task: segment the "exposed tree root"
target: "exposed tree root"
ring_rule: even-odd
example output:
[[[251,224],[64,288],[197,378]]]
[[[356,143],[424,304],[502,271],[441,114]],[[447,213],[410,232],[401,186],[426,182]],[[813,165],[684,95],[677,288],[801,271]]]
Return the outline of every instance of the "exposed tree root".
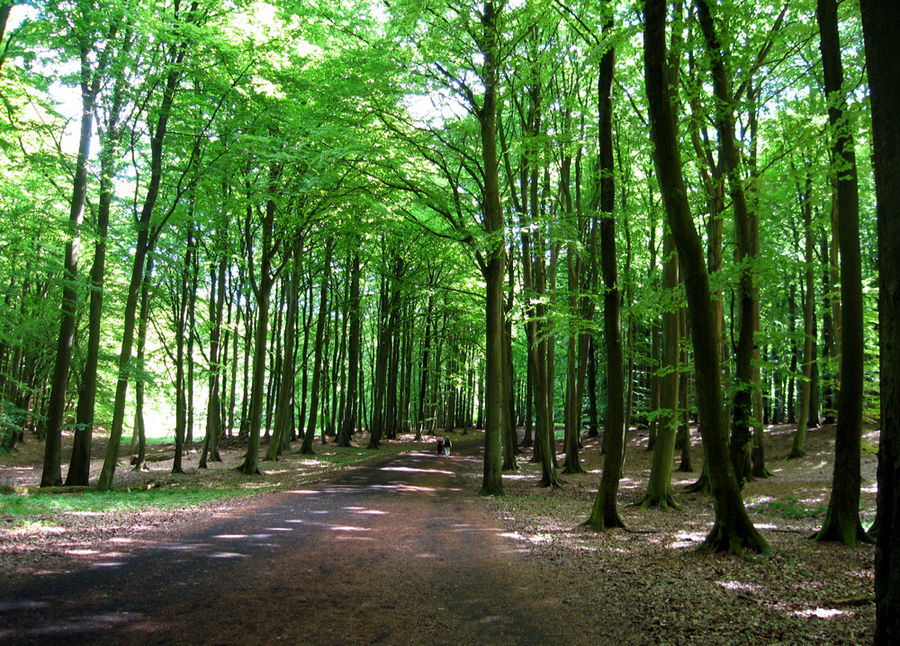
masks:
[[[753,551],[767,557],[772,551],[769,545],[758,531],[752,525],[732,528],[731,531],[725,531],[718,522],[713,527],[698,550],[704,552],[728,553],[734,555],[742,556],[747,549]]]
[[[680,510],[681,506],[675,501],[671,493],[667,493],[660,495],[650,495],[649,493],[644,496],[642,501],[638,504],[642,510],[646,510],[655,507],[664,511],[675,510]]]
[[[594,531],[600,532],[616,528],[625,528],[625,525],[618,513],[617,509],[593,511],[590,516],[581,526],[588,527]]]

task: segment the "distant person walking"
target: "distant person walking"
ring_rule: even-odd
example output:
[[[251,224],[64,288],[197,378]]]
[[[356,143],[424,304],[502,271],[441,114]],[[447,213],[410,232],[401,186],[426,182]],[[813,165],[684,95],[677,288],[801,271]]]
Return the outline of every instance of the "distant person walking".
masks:
[[[440,455],[445,452],[444,451],[444,441],[443,437],[439,437],[437,440],[437,451],[438,455]]]
[[[443,445],[444,456],[450,456],[450,452],[452,447],[452,444],[449,436],[444,438]]]

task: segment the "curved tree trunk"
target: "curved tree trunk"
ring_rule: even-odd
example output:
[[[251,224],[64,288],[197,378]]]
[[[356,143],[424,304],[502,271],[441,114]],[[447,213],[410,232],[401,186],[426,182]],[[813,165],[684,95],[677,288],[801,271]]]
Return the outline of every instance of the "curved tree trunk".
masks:
[[[664,0],[647,0],[645,5],[644,48],[645,80],[651,119],[651,132],[655,147],[655,160],[660,188],[684,276],[694,353],[701,432],[708,461],[709,474],[715,509],[715,522],[703,545],[705,549],[738,553],[747,548],[765,553],[770,551],[768,544],[752,524],[741,499],[740,490],[729,454],[726,420],[723,414],[720,358],[716,353],[716,326],[708,277],[700,239],[694,227],[683,177],[676,123],[671,103],[665,53],[667,4]]]

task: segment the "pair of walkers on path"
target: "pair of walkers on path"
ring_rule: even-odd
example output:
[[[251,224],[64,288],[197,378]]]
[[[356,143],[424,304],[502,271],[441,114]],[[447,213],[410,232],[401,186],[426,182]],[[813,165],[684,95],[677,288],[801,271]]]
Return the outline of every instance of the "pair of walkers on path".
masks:
[[[450,456],[450,451],[452,447],[452,443],[448,435],[447,437],[439,437],[437,441],[437,452],[440,456],[442,454],[446,456]]]

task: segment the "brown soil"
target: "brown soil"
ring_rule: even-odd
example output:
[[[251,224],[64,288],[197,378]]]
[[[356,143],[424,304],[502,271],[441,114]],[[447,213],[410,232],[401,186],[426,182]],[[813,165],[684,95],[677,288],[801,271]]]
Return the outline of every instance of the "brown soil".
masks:
[[[478,499],[481,471],[479,448],[456,436],[457,449],[448,461],[404,436],[403,453],[337,472],[320,458],[335,448],[319,447],[318,461],[291,455],[277,463],[263,463],[264,476],[248,478],[233,471],[243,455],[239,447],[224,453],[226,463],[198,473],[195,454],[185,461],[186,475],[169,476],[171,447],[157,447],[150,474],[121,470],[116,483],[136,488],[221,484],[249,487],[274,486],[279,490],[183,510],[51,515],[26,523],[0,514],[0,610],[0,643],[260,644],[275,641],[316,644],[450,644],[469,643],[574,644],[871,643],[874,626],[872,548],[816,544],[807,538],[821,522],[829,491],[833,428],[810,431],[807,458],[788,462],[789,429],[772,429],[767,447],[773,478],[747,483],[744,493],[753,519],[775,551],[769,559],[700,554],[695,550],[713,520],[709,498],[681,492],[698,474],[676,474],[677,512],[639,509],[650,465],[645,434],[631,431],[620,496],[621,512],[628,529],[596,534],[581,528],[599,484],[600,446],[588,439],[583,454],[587,474],[567,477],[559,490],[537,488],[537,465],[522,461],[518,472],[504,477],[505,497]],[[40,479],[40,445],[30,437],[17,454],[0,457],[0,484],[33,485]],[[871,522],[874,508],[874,455],[864,452],[863,519]],[[700,448],[694,445],[694,458],[699,468]]]

